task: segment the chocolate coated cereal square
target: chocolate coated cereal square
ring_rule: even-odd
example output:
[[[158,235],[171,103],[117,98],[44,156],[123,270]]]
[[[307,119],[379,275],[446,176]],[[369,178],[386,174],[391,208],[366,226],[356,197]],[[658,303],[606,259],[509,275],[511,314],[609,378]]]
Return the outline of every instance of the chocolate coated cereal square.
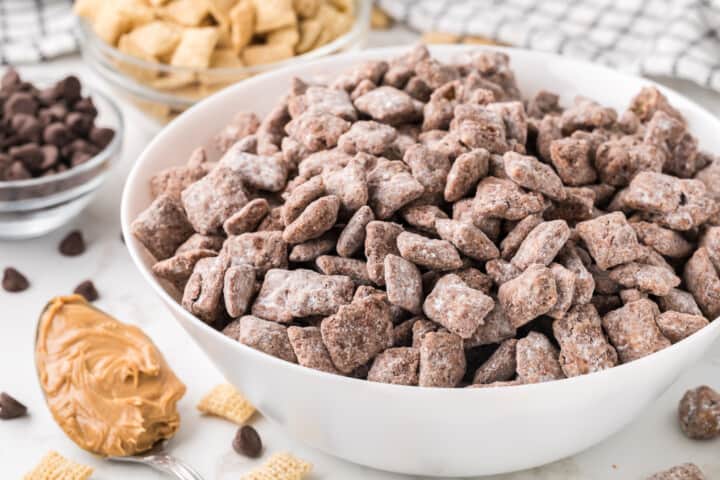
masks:
[[[368,380],[377,382],[404,385],[417,385],[419,380],[418,376],[418,372],[420,360],[420,353],[419,349],[408,347],[401,347],[397,348],[390,348],[382,352],[375,358],[368,374]]]
[[[485,317],[494,307],[493,299],[481,291],[470,288],[455,274],[447,274],[438,280],[430,294],[424,301],[423,310],[426,316],[463,338],[471,338],[480,325],[484,324]]]

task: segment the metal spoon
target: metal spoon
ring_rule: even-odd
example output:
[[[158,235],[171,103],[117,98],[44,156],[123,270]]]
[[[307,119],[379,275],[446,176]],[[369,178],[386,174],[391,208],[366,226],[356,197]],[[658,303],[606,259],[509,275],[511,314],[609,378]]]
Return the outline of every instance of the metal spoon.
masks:
[[[166,451],[167,441],[160,441],[152,449],[146,452],[132,456],[122,457],[108,457],[107,460],[118,462],[133,463],[143,464],[162,472],[169,474],[180,480],[203,480],[202,476],[192,468]]]
[[[166,450],[168,442],[165,439],[156,443],[151,450],[131,456],[127,456],[123,457],[119,456],[106,457],[106,460],[115,462],[134,463],[142,464],[150,467],[156,470],[169,474],[180,480],[205,480],[198,472],[182,461],[172,455]],[[36,326],[35,345],[36,347],[40,327],[43,315],[47,307],[47,305],[41,313]],[[37,356],[33,355],[35,363],[37,360]],[[36,371],[39,375],[39,371],[36,363]],[[41,388],[44,396],[46,392]],[[89,305],[99,311],[96,307]]]

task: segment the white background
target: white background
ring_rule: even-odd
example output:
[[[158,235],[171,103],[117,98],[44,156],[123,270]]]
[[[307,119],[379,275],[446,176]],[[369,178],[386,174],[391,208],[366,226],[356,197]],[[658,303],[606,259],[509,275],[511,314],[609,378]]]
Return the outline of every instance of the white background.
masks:
[[[108,463],[80,450],[55,425],[45,405],[36,380],[32,353],[36,319],[47,300],[54,296],[71,292],[75,285],[88,278],[94,281],[101,295],[98,305],[121,320],[139,325],[152,337],[176,372],[189,388],[180,405],[183,426],[171,444],[172,451],[192,465],[208,480],[235,480],[257,463],[237,455],[230,446],[237,427],[223,420],[201,417],[194,407],[202,395],[223,379],[208,360],[174,321],[136,272],[120,239],[119,202],[124,180],[135,159],[157,130],[139,113],[131,107],[124,107],[126,130],[123,154],[95,202],[69,225],[41,239],[18,242],[0,242],[0,269],[13,265],[26,275],[32,284],[30,289],[20,294],[9,294],[0,290],[0,389],[15,396],[29,407],[30,417],[0,423],[0,480],[21,478],[49,450],[55,450],[68,457],[96,468],[93,479],[102,480],[133,478],[144,480],[167,478],[144,468]],[[720,388],[720,343],[716,346],[636,421],[622,432],[590,450],[574,457],[534,470],[492,478],[497,480],[602,479],[643,479],[656,471],[687,460],[699,464],[709,479],[720,478],[719,442],[694,442],[685,438],[678,429],[675,413],[678,400],[686,389],[705,383]],[[366,469],[326,456],[284,436],[282,432],[258,416],[253,423],[260,433],[266,446],[265,454],[285,450],[313,462],[316,468],[310,479],[383,480],[411,478]],[[73,72],[105,91],[105,86],[76,58],[71,58],[24,70],[54,77]],[[62,257],[56,247],[66,233],[75,228],[83,230],[89,248],[83,256],[72,258]],[[720,95],[684,82],[669,82],[670,86],[689,96],[715,113],[720,115]],[[416,35],[400,29],[371,33],[370,47],[416,42]],[[478,449],[491,440],[478,432]],[[549,430],[548,435],[563,435]]]

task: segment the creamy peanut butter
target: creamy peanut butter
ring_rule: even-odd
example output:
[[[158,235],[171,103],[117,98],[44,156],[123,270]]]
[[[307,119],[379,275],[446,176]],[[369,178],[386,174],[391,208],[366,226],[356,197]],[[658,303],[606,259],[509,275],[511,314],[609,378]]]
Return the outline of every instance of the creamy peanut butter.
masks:
[[[36,345],[36,363],[42,388],[45,392],[48,405],[55,419],[68,436],[82,448],[103,456],[129,456],[149,449],[159,440],[172,437],[179,427],[180,419],[175,405],[185,392],[185,386],[177,378],[153,343],[139,328],[122,323],[93,307],[80,295],[53,298],[46,308],[41,318]]]

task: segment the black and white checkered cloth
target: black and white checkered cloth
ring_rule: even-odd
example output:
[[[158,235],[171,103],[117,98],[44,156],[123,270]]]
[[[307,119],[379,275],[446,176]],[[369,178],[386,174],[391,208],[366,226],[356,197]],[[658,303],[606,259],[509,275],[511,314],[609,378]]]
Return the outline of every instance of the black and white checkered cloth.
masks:
[[[0,0],[0,64],[17,64],[38,62],[73,52],[77,49],[77,42],[73,33],[74,19],[72,12],[72,0]]]
[[[378,5],[394,18],[419,31],[436,31],[459,35],[483,36],[513,46],[560,53],[606,64],[613,67],[645,74],[684,78],[720,92],[720,0],[405,0],[377,0]]]

